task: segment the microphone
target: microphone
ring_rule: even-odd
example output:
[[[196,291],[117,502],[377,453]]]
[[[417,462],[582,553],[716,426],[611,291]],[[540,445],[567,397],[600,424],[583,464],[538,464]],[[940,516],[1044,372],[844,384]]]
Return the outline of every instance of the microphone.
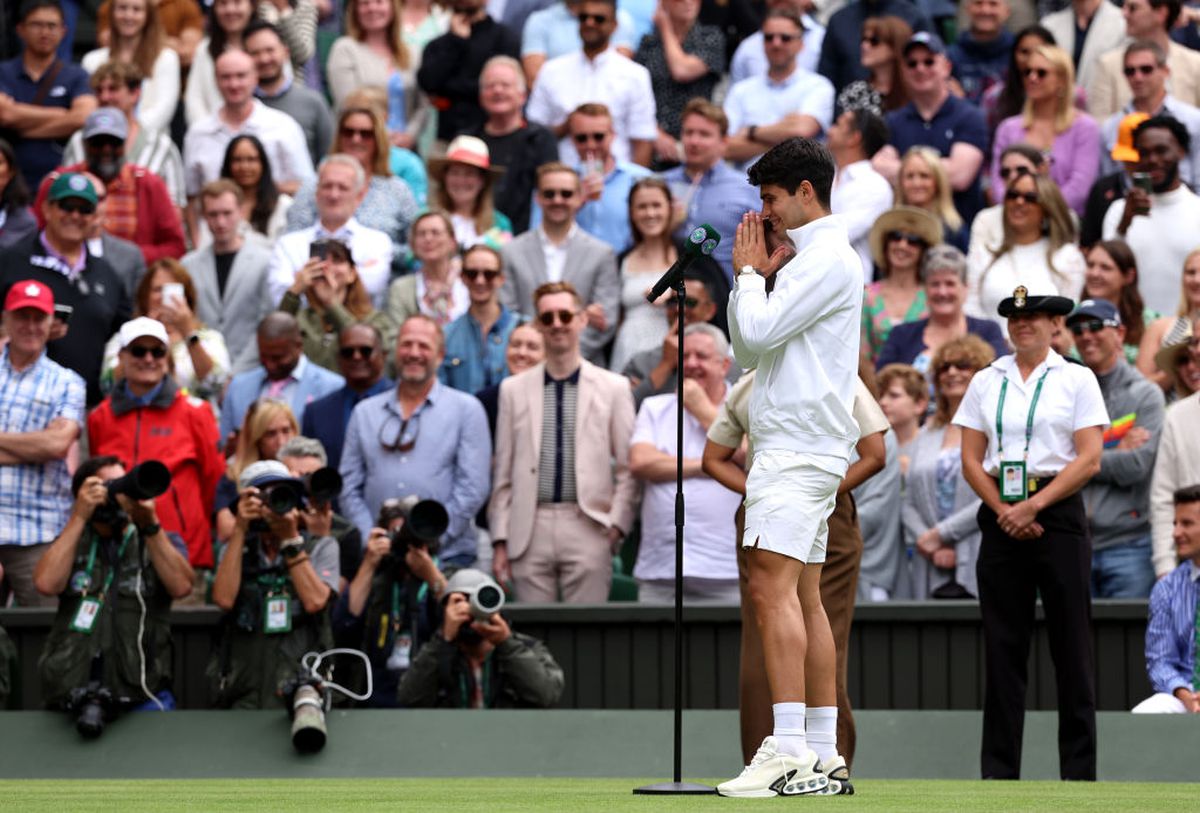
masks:
[[[647,301],[654,302],[667,290],[675,286],[681,280],[685,270],[698,256],[710,256],[720,241],[722,236],[709,224],[703,224],[692,231],[685,242],[681,254],[676,261],[655,284],[647,296]]]

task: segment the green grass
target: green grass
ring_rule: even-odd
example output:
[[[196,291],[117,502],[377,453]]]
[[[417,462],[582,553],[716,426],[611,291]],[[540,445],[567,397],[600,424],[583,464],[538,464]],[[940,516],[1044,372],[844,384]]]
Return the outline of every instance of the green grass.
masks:
[[[754,806],[836,806],[839,810],[932,813],[949,810],[955,813],[1075,810],[1102,811],[1162,811],[1173,813],[1196,809],[1200,784],[1133,783],[1076,783],[1038,782],[1004,783],[967,781],[867,780],[858,783],[856,796],[778,800],[736,800],[713,797],[667,797],[632,796],[632,788],[645,782],[631,779],[502,779],[328,779],[299,781],[278,779],[113,781],[55,780],[0,781],[0,810],[24,813],[82,811],[242,811],[395,811],[521,811],[673,811],[724,810]]]

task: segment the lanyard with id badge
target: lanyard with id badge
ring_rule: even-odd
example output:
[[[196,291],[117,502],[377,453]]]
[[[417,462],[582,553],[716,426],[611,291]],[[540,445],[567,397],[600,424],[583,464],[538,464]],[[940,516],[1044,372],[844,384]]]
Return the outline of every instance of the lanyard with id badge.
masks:
[[[996,418],[998,454],[1000,459],[999,470],[1000,496],[1001,501],[1007,503],[1016,503],[1028,499],[1029,489],[1029,479],[1027,475],[1027,463],[1033,430],[1035,412],[1045,378],[1049,371],[1048,367],[1038,379],[1030,405],[1026,423],[1024,451],[1022,461],[1004,460],[1003,435],[1003,413],[1008,383],[1007,376],[1002,382],[999,395]]]
[[[95,595],[88,595],[94,583],[94,571],[96,556],[99,544],[99,537],[93,533],[85,570],[75,574],[72,580],[82,594],[79,605],[69,625],[71,631],[89,635],[94,631],[104,604],[105,598],[113,582],[128,543],[137,531],[131,526],[127,526],[118,550],[115,562],[109,569],[102,585]]]
[[[264,613],[263,630],[265,634],[280,634],[292,631],[291,598],[286,589],[288,577],[285,573],[274,577],[267,577],[262,581],[268,588],[264,603]]]

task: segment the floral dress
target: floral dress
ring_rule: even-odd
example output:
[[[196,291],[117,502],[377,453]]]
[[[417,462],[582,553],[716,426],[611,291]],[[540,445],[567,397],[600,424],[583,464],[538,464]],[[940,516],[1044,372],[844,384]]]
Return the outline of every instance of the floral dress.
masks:
[[[882,282],[877,282],[867,285],[864,293],[862,321],[862,342],[872,362],[883,347],[893,327],[898,324],[920,320],[928,316],[926,297],[924,288],[919,288],[915,298],[902,318],[898,319],[886,312],[886,306],[882,293]]]

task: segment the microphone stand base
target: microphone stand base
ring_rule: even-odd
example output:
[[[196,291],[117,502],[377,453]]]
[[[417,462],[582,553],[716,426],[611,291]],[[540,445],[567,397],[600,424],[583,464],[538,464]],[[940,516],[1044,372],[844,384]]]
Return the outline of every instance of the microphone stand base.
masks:
[[[698,783],[684,782],[664,782],[638,787],[631,792],[636,795],[711,795],[716,794],[716,788]]]

